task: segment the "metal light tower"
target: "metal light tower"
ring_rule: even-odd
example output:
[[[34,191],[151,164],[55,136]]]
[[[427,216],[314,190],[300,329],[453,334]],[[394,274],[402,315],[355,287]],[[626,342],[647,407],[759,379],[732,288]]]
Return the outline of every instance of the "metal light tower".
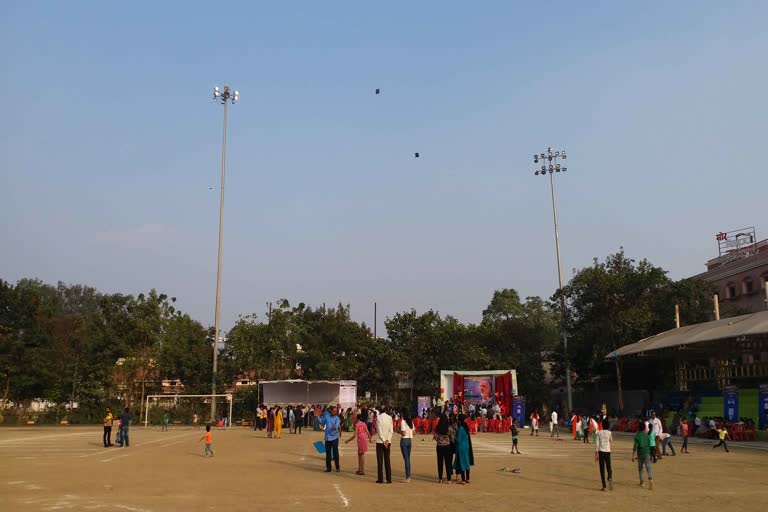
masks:
[[[230,92],[230,87],[225,85],[222,92],[218,86],[214,87],[213,98],[223,104],[223,134],[221,168],[220,205],[220,211],[218,245],[218,254],[217,277],[215,308],[215,323],[213,349],[212,396],[211,397],[211,421],[216,420],[216,401],[214,396],[216,392],[217,359],[220,328],[220,308],[221,290],[222,256],[223,223],[224,217],[226,142],[227,120],[227,108],[229,101],[233,104],[237,102],[240,94],[237,90]]]
[[[534,163],[542,166],[535,171],[535,175],[540,175],[545,176],[549,173],[551,192],[554,224],[556,248],[558,272],[559,286],[561,302],[562,326],[561,326],[563,345],[563,356],[565,363],[565,367],[568,412],[570,413],[573,409],[569,359],[567,352],[566,311],[566,307],[565,298],[563,294],[563,285],[557,212],[554,183],[554,177],[555,173],[566,172],[567,168],[558,163],[559,159],[566,159],[566,153],[564,150],[558,151],[552,151],[551,147],[548,147],[546,152],[538,154],[534,154]]]

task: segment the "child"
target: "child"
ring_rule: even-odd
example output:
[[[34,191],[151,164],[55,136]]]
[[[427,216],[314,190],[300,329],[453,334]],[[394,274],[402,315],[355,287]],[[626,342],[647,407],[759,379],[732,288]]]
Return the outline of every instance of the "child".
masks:
[[[118,419],[118,426],[115,442],[119,448],[123,446],[122,425],[122,420]]]
[[[350,443],[352,440],[357,439],[358,453],[358,469],[356,472],[357,475],[364,475],[364,457],[371,439],[366,423],[362,419],[362,414],[358,414],[354,433],[352,437],[346,441],[346,444]]]
[[[643,474],[643,466],[645,466],[648,478],[649,485],[649,489],[653,491],[653,478],[651,466],[651,454],[653,450],[650,443],[652,437],[644,430],[642,429],[637,432],[634,439],[632,457],[633,462],[638,461],[639,483],[640,487],[644,487]]]
[[[729,436],[727,429],[723,426],[724,427],[720,429],[716,429],[717,433],[719,437],[719,443],[713,446],[713,449],[718,447],[722,445],[727,453],[728,452],[729,452],[728,448],[725,442],[725,439],[730,437]]]
[[[602,428],[597,430],[595,434],[595,461],[599,463],[599,467],[602,484],[602,491],[606,491],[606,470],[607,472],[607,477],[608,489],[613,491],[611,460],[611,447],[612,435],[609,429],[607,420],[603,420]]]
[[[211,428],[210,424],[206,424],[206,432],[204,436],[199,440],[201,441],[205,440],[205,457],[207,457],[209,453],[212,458],[214,456],[214,452],[212,449],[212,437]]]
[[[683,439],[682,444],[681,453],[689,453],[687,448],[688,444],[689,428],[687,422],[683,421],[680,426],[682,437]]]
[[[512,451],[509,453],[514,454],[516,450],[518,455],[520,453],[518,445],[518,434],[519,434],[515,419],[513,419],[511,424],[512,446]]]

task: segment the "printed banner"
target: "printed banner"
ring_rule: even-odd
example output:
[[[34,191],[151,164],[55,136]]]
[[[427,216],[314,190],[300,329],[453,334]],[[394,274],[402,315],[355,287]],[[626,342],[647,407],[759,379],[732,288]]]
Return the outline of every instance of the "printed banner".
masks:
[[[421,417],[423,412],[431,407],[431,400],[429,396],[418,396],[417,399],[417,412],[419,417]]]
[[[514,396],[513,403],[513,407],[512,416],[516,421],[519,428],[523,428],[525,424],[525,395],[519,396]]]
[[[768,384],[761,384],[759,387],[759,394],[758,403],[759,429],[762,430],[768,428]]]
[[[735,385],[725,386],[724,393],[724,418],[731,422],[739,422],[738,407],[738,402],[739,398],[738,393],[738,389]]]
[[[494,379],[489,376],[464,376],[464,383],[463,398],[465,402],[482,405],[493,405],[494,401]]]

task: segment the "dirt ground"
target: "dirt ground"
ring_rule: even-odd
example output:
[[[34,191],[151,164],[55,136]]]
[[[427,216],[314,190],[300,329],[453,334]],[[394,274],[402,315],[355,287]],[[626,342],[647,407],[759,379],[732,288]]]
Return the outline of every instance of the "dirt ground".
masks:
[[[503,506],[550,510],[584,506],[624,512],[640,510],[688,511],[761,510],[768,499],[768,450],[762,447],[745,448],[734,442],[730,453],[711,449],[711,443],[692,443],[691,454],[668,457],[653,466],[655,489],[638,488],[636,465],[631,462],[631,438],[615,435],[613,454],[615,491],[601,492],[593,445],[586,446],[568,439],[556,441],[547,436],[533,437],[525,433],[520,440],[521,455],[510,455],[510,437],[503,434],[481,434],[473,437],[475,460],[470,485],[437,485],[435,447],[429,436],[415,436],[412,456],[413,480],[410,484],[401,483],[404,474],[398,439],[392,448],[393,485],[376,485],[375,447],[366,455],[366,476],[354,475],[357,466],[355,442],[341,447],[342,473],[324,473],[324,456],[316,453],[311,443],[321,439],[321,433],[305,431],[302,435],[286,434],[279,440],[267,439],[265,434],[245,428],[214,431],[215,458],[203,458],[202,431],[180,426],[163,433],[156,428],[131,428],[131,448],[102,448],[100,428],[90,427],[0,428],[0,511],[92,511],[106,510],[140,512],[205,511],[306,510],[401,510],[405,507],[424,511]],[[521,469],[519,474],[498,470],[504,467]]]

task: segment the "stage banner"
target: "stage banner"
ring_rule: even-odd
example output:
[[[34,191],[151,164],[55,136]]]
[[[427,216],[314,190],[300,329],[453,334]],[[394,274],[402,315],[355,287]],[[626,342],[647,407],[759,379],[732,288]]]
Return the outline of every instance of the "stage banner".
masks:
[[[513,407],[512,416],[516,421],[519,428],[523,428],[525,424],[525,396],[524,395],[520,396],[514,396],[513,403]]]
[[[768,428],[768,384],[761,384],[759,387],[758,409],[759,423],[759,430],[763,430]]]
[[[494,403],[494,379],[490,376],[465,376],[462,378],[463,392],[463,401],[477,405],[492,406]]]
[[[738,407],[738,388],[734,385],[729,385],[724,388],[724,418],[731,422],[739,422]]]
[[[417,413],[420,418],[422,414],[427,408],[428,410],[431,406],[431,398],[428,396],[418,396],[417,399]]]

